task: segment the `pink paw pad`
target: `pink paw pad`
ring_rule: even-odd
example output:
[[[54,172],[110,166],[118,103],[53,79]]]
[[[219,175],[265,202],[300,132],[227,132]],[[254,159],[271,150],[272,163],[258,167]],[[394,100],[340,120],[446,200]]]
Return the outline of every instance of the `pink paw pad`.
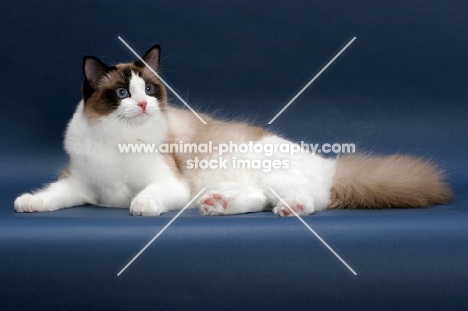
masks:
[[[279,202],[277,207],[274,209],[274,213],[279,216],[287,216],[304,215],[308,215],[312,213],[313,213],[313,208],[311,211],[307,204],[309,204],[310,203],[313,207],[313,202],[304,202],[299,203],[297,198],[287,198],[284,203],[281,201]]]
[[[224,212],[227,208],[228,206],[228,202],[221,194],[217,193],[209,193],[211,194],[206,194],[200,201],[200,208],[203,214],[208,215],[213,215],[224,214]]]
[[[204,202],[204,204],[211,206],[214,206],[214,204],[213,200],[209,199],[206,199]]]
[[[227,204],[228,204],[227,200],[224,199],[222,195],[215,193],[217,194],[211,194],[211,198],[206,199],[204,202],[206,204],[211,206],[220,205],[225,209],[227,208]]]

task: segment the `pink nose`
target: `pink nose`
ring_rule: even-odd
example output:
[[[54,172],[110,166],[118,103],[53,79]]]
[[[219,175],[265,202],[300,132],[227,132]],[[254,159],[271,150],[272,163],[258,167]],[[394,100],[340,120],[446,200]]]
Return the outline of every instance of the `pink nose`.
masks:
[[[141,101],[143,102],[138,102],[138,106],[140,106],[142,108],[143,112],[147,112],[146,111],[147,102],[145,101]]]

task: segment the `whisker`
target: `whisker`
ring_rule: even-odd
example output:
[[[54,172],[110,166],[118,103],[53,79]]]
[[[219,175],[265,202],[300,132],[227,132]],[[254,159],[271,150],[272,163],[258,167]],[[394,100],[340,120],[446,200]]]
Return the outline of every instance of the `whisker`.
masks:
[[[119,121],[119,117],[118,115],[116,119],[115,117],[115,119],[104,131],[104,133],[108,133],[107,132],[115,123]]]
[[[117,132],[119,129],[120,128],[124,129],[127,117],[124,115],[119,115],[120,119],[121,122],[118,123],[116,127],[115,127],[113,132],[113,136],[112,136],[114,140],[115,140],[117,133]]]

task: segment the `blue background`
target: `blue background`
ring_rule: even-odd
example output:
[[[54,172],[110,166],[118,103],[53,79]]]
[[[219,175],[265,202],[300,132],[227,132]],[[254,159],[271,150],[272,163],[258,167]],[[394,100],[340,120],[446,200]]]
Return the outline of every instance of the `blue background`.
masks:
[[[0,244],[1,300],[5,307],[22,308],[59,306],[194,308],[283,308],[287,306],[331,308],[460,308],[467,305],[467,217],[468,59],[467,2],[446,0],[378,1],[152,1],[133,3],[125,1],[31,1],[2,2],[0,25],[1,95],[0,126]],[[84,207],[44,214],[20,215],[13,213],[13,199],[19,194],[54,180],[67,160],[61,148],[64,129],[81,97],[82,57],[91,54],[111,64],[135,59],[116,37],[121,36],[141,55],[154,43],[162,44],[162,74],[166,81],[194,108],[264,125],[354,36],[356,40],[269,128],[289,138],[314,143],[355,143],[358,152],[415,154],[432,159],[447,171],[456,194],[453,204],[421,210],[359,211],[327,211],[306,218],[359,272],[355,279],[294,219],[282,220],[265,213],[224,218],[202,217],[195,211],[187,211],[144,257],[128,273],[127,279],[116,279],[115,275],[174,214],[170,213],[160,218],[131,218],[125,210]]]

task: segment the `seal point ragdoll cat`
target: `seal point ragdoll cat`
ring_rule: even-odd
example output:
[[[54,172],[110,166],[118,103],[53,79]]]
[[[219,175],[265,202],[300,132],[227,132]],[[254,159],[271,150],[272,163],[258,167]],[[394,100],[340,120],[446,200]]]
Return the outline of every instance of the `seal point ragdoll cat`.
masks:
[[[224,215],[263,211],[270,208],[278,216],[292,216],[291,209],[301,216],[328,208],[365,208],[420,207],[449,202],[453,194],[444,179],[444,173],[431,163],[417,157],[402,155],[375,157],[363,155],[348,155],[335,158],[328,158],[309,153],[267,155],[232,152],[223,155],[223,162],[232,163],[221,169],[190,168],[187,164],[193,158],[221,160],[219,154],[194,151],[182,153],[121,153],[118,144],[155,144],[184,142],[193,144],[222,143],[295,144],[262,128],[239,122],[219,120],[205,114],[200,114],[208,124],[203,124],[192,112],[168,106],[165,86],[142,61],[108,66],[95,57],[87,56],[83,62],[83,96],[66,130],[64,145],[70,159],[69,164],[57,181],[36,192],[23,194],[15,200],[14,207],[17,212],[37,212],[50,211],[85,204],[130,208],[131,215],[159,215],[164,212],[179,209],[189,202],[190,196],[207,187],[207,191],[196,201],[200,212],[206,215]],[[246,159],[287,161],[288,166],[269,171],[234,167],[231,160],[242,157]],[[157,45],[150,48],[143,57],[146,64],[158,74],[161,48]],[[274,190],[282,199],[278,198],[270,189]]]

